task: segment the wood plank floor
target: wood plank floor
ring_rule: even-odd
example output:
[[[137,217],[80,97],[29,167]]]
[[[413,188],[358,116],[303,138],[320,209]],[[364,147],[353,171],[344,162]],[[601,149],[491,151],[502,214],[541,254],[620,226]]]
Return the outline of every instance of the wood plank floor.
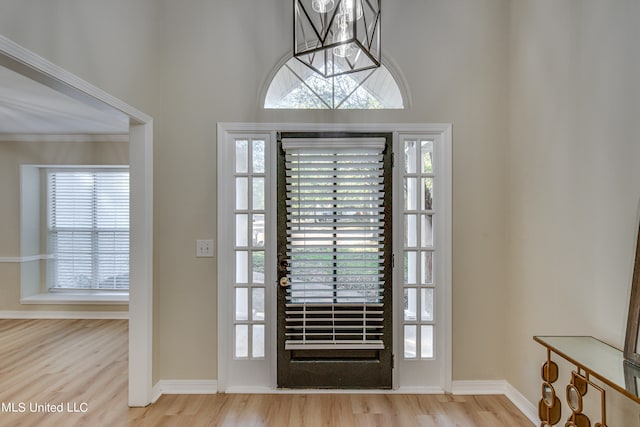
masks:
[[[512,427],[533,425],[503,396],[398,395],[382,394],[339,394],[291,395],[236,395],[164,396],[150,408],[132,411],[135,425],[146,426],[295,426],[305,427],[336,426],[376,426],[401,427],[410,426],[433,427]]]
[[[176,426],[183,427],[206,426],[395,426],[464,427],[512,427],[533,425],[503,396],[398,395],[394,394],[306,394],[241,395],[229,394],[207,395],[166,395],[147,408],[127,408],[127,359],[128,345],[127,322],[118,320],[0,320],[0,426],[116,426]],[[62,409],[62,413],[52,411]]]

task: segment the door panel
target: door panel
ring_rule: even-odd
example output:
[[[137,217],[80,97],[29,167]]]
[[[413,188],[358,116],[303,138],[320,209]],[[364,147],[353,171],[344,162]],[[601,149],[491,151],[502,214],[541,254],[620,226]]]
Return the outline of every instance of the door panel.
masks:
[[[392,224],[391,187],[392,149],[391,134],[283,133],[278,142],[278,172],[277,229],[278,271],[277,382],[279,387],[294,388],[390,388],[392,379]]]

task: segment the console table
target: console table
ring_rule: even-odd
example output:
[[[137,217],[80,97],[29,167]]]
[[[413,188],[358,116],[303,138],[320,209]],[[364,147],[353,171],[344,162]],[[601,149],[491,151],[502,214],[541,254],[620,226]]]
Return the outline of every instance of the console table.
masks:
[[[587,336],[536,336],[532,339],[547,348],[547,359],[542,368],[542,397],[538,405],[539,416],[542,421],[541,427],[549,427],[559,423],[561,416],[561,404],[553,384],[558,380],[558,365],[550,359],[553,352],[577,367],[572,373],[564,396],[571,412],[565,426],[570,427],[590,426],[591,422],[583,412],[583,398],[589,387],[600,392],[601,412],[601,420],[592,426],[597,427],[607,427],[606,420],[606,413],[605,390],[592,382],[590,378],[594,378],[640,404],[640,368],[636,367],[625,362],[623,352],[595,338]]]

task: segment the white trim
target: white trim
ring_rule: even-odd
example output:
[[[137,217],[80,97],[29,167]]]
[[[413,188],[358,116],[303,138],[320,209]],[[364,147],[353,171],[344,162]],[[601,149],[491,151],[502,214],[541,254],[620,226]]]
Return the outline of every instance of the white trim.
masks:
[[[455,395],[483,395],[506,394],[507,386],[507,382],[504,380],[472,380],[468,381],[453,381],[452,386],[451,393]]]
[[[520,411],[533,423],[537,426],[540,422],[536,406],[530,402],[514,387],[507,380],[484,381],[481,380],[477,381],[452,381],[452,394],[457,395],[505,395],[514,405]]]
[[[36,311],[30,310],[8,311],[4,311],[0,311],[0,319],[95,319],[100,320],[104,319],[125,320],[129,319],[129,311]]]
[[[393,390],[393,394],[446,394],[446,391],[440,388],[436,387],[399,387]]]
[[[404,316],[400,317],[395,311],[395,307],[399,305],[398,302],[404,299],[403,273],[400,268],[395,268],[395,262],[392,270],[393,280],[401,285],[392,287],[392,298],[394,305],[394,309],[392,321],[392,345],[394,357],[394,364],[392,372],[392,382],[394,389],[400,389],[400,367],[404,344],[401,338],[403,333],[402,328],[402,320]],[[398,166],[394,165],[392,169],[392,190],[393,194],[403,194],[403,169],[400,156],[398,159]],[[402,259],[403,255],[404,237],[404,232],[397,232],[398,225],[395,220],[392,225],[393,229],[392,242],[393,255],[395,261],[395,252],[400,251],[398,256]],[[392,214],[393,218],[403,218],[404,203],[393,203],[392,208]],[[400,132],[394,130],[393,135],[393,153],[400,152]],[[403,264],[401,261],[398,266]]]
[[[369,394],[388,395],[411,394],[444,394],[444,390],[434,387],[414,388],[400,388],[395,390],[391,389],[277,389],[265,387],[237,386],[230,387],[224,392],[228,394],[317,394]]]
[[[218,393],[235,394],[284,394],[277,389],[269,387],[249,386],[233,386],[228,388],[225,390],[219,389]],[[300,391],[301,393],[304,391]]]
[[[153,300],[152,296],[153,264],[153,122],[152,118],[47,60],[31,52],[5,37],[0,36],[0,65],[100,110],[119,115],[123,114],[129,117],[129,159],[131,178],[131,281],[133,285],[130,292],[129,353],[129,406],[146,406],[151,402],[152,380],[152,372]]]
[[[0,263],[20,263],[52,259],[54,255],[48,254],[40,254],[38,255],[27,256],[17,257],[0,257]]]
[[[538,414],[537,406],[532,403],[518,390],[509,383],[505,381],[506,383],[506,388],[505,395],[530,421],[536,425],[538,425],[541,421]]]
[[[171,394],[217,394],[218,385],[216,380],[161,380],[153,386],[151,403],[155,403],[162,395]]]
[[[129,309],[130,313],[129,334],[129,406],[147,406],[151,401],[153,378],[153,348],[152,344],[153,332],[153,163],[153,121],[149,120],[146,124],[130,126],[129,160],[130,166],[130,195],[131,199],[130,222],[131,243],[130,250],[130,270]]]
[[[129,141],[129,134],[18,134],[0,133],[0,142],[121,142],[125,143]]]
[[[389,132],[420,133],[422,132],[443,134],[445,143],[451,142],[451,129],[452,125],[449,123],[432,123],[428,124],[416,123],[307,123],[274,123],[220,122],[218,125],[218,137],[221,142],[226,134],[230,135],[261,132],[284,131],[291,132],[297,131],[304,132]]]
[[[270,371],[270,380],[269,384],[271,388],[275,388],[277,384],[277,322],[267,322],[265,336],[271,338],[267,341],[270,343],[266,349],[267,353],[271,358]],[[277,167],[272,167],[267,172],[266,178],[269,183],[268,188],[268,198],[265,202],[265,213],[277,211]],[[268,237],[265,247],[265,263],[272,267],[268,269],[270,280],[275,281],[277,276],[276,268],[277,262],[277,236],[273,235]],[[266,295],[265,308],[270,313],[273,318],[277,318],[277,297],[272,297],[272,293],[277,295],[277,290],[273,287],[268,288]],[[270,163],[277,164],[278,155],[277,132],[275,129],[271,131],[271,141],[269,155]],[[277,230],[277,215],[266,215],[265,220],[265,227],[268,227],[271,232]],[[267,197],[266,191],[264,196]]]
[[[104,91],[83,80],[66,70],[30,51],[3,36],[0,36],[0,64],[10,69],[71,97],[86,103],[100,110],[107,111],[117,110],[130,118],[134,124],[143,124],[152,121],[151,117],[134,108]]]
[[[451,212],[451,183],[452,125],[447,123],[434,124],[394,123],[355,124],[351,123],[244,123],[220,122],[217,126],[217,157],[219,177],[225,176],[225,171],[233,167],[226,161],[232,154],[227,138],[240,137],[262,133],[268,133],[275,137],[275,131],[324,132],[394,132],[394,140],[400,134],[429,134],[440,139],[445,163],[441,177],[446,185],[443,203],[443,211]],[[449,392],[452,387],[452,340],[451,243],[451,216],[444,224],[445,241],[440,253],[445,254],[445,265],[441,267],[445,286],[441,294],[444,301],[444,313],[439,319],[445,338],[445,345],[441,348],[442,368],[439,385],[443,388],[415,388],[419,390]],[[227,392],[234,389],[250,390],[257,389],[264,391],[262,387],[243,386],[239,387],[228,384],[229,380],[228,366],[232,361],[228,353],[232,345],[232,328],[229,321],[231,317],[230,290],[223,286],[218,286],[218,388],[220,392]],[[218,215],[217,231],[218,235],[218,283],[227,283],[231,271],[222,267],[234,261],[225,255],[229,247],[227,242],[234,242],[233,228],[228,227],[229,222],[224,219],[224,215]],[[218,206],[233,205],[233,195],[223,184],[224,180],[218,178]],[[273,386],[275,388],[276,363],[274,345],[272,366]],[[275,327],[270,335],[275,343]],[[275,193],[275,186],[271,186],[271,198]],[[394,388],[398,386],[394,373]],[[396,355],[399,355],[396,344]]]
[[[231,173],[229,163],[221,160],[231,158],[233,152],[227,140],[228,131],[218,124],[217,129],[217,204],[218,208],[216,213],[217,221],[217,246],[216,251],[218,255],[216,259],[217,265],[217,319],[218,329],[217,334],[218,364],[217,368],[218,376],[218,390],[223,393],[226,387],[230,360],[227,353],[232,347],[232,324],[229,318],[232,308],[229,303],[232,299],[232,292],[229,286],[220,286],[221,283],[229,283],[232,278],[232,273],[221,266],[231,265],[232,259],[226,255],[228,242],[233,242],[233,231],[223,219],[226,215],[220,215],[220,206],[231,206],[234,200],[230,190],[221,192],[222,182],[221,176]]]
[[[58,305],[62,304],[117,305],[128,305],[129,301],[129,292],[110,292],[98,291],[94,292],[86,291],[80,292],[52,292],[33,295],[19,299],[21,304],[53,304]]]
[[[406,110],[411,108],[413,104],[412,98],[411,94],[412,92],[409,87],[408,81],[405,76],[396,62],[393,58],[389,56],[383,55],[381,61],[382,64],[386,67],[388,72],[390,73],[399,89],[402,97],[403,103],[403,107],[402,109]]]
[[[535,406],[524,397],[518,390],[505,380],[481,381],[452,381],[452,395],[504,395],[533,423],[537,425],[540,421],[537,415]],[[304,389],[276,389],[265,387],[252,387],[240,386],[227,388],[224,393],[231,394],[356,394],[444,394],[443,390],[436,388],[401,388],[394,390],[366,390]],[[153,388],[152,403],[156,402],[160,396],[167,394],[217,394],[219,385],[216,380],[161,380]]]
[[[452,200],[453,184],[453,177],[452,173],[453,165],[452,130],[452,124],[447,124],[442,129],[442,142],[441,149],[444,155],[443,162],[444,167],[440,175],[442,180],[444,178],[443,210],[450,214],[445,216],[444,232],[445,236],[440,252],[444,255],[444,270],[443,274],[444,285],[442,290],[444,302],[443,327],[446,339],[445,341],[443,371],[443,387],[448,393],[452,388],[453,354],[452,340],[453,342],[453,333],[452,329],[453,319],[453,305],[452,290],[453,286],[452,273],[452,248],[453,236],[452,232],[453,210]]]

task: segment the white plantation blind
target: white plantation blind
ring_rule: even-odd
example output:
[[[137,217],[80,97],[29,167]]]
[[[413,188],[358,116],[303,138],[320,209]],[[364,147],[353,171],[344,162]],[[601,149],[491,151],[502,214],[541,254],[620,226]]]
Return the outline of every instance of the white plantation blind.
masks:
[[[129,290],[129,173],[127,169],[104,168],[87,170],[49,170],[47,174],[48,188],[47,218],[48,222],[48,247],[54,258],[49,262],[47,272],[49,289],[62,289]]]
[[[290,284],[287,291],[285,349],[319,349],[384,348],[382,340],[384,275],[384,187],[383,164],[384,138],[323,140],[283,139],[286,172],[287,252]]]

